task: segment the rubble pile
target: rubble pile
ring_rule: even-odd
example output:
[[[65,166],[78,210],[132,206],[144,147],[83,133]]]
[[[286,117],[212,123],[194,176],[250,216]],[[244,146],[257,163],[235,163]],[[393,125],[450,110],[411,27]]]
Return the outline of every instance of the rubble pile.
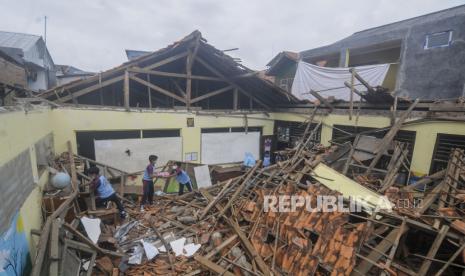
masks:
[[[296,147],[280,154],[286,158],[264,169],[260,161],[241,175],[183,195],[158,195],[153,206],[147,206],[142,213],[135,199],[127,194],[124,201],[130,217],[121,220],[107,210],[92,210],[89,204],[85,209],[77,202],[89,197],[85,177],[81,177],[79,187],[75,165],[70,168],[75,184],[74,191],[55,212],[48,217],[42,233],[39,248],[51,252],[69,252],[80,260],[79,270],[95,275],[269,275],[458,275],[465,267],[465,238],[464,199],[465,156],[462,150],[453,151],[447,168],[408,185],[398,183],[399,175],[408,165],[408,147],[403,143],[394,141],[394,136],[411,110],[409,108],[381,140],[367,135],[355,135],[351,142],[325,147],[313,142],[318,126],[310,128],[313,116],[309,118],[304,134]],[[348,208],[357,194],[365,199],[354,199],[364,207],[359,210],[333,210],[317,208],[319,198],[332,196],[344,199],[341,205]],[[33,269],[43,271],[47,268],[36,261],[51,262],[61,260],[60,268],[65,261],[59,253],[56,259],[49,260],[39,252]],[[288,198],[284,206],[295,206],[284,212],[270,202],[274,199]],[[73,221],[66,221],[63,216],[69,208],[77,209]],[[292,204],[292,198],[297,196],[308,201]],[[114,178],[125,178],[113,170]],[[389,202],[381,204],[375,202],[386,198]],[[69,164],[74,164],[74,156],[70,155]],[[62,240],[71,246],[62,248]],[[89,219],[90,223],[83,223],[83,219]],[[93,220],[98,227],[92,229]]]

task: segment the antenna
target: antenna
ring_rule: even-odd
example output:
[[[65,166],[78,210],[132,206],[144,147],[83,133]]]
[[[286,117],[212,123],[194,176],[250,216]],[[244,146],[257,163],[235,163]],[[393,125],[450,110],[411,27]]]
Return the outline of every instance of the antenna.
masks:
[[[44,40],[46,46],[47,38],[47,16],[44,16]]]

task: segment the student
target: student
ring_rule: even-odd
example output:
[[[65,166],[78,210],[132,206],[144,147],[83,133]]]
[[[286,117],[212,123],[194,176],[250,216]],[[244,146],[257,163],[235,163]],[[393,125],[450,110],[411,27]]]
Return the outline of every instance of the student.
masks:
[[[119,211],[121,219],[126,219],[126,213],[123,206],[121,202],[117,196],[116,193],[108,180],[103,176],[99,174],[99,167],[90,167],[88,170],[88,174],[92,180],[90,184],[90,187],[94,192],[96,196],[96,205],[101,206],[105,205],[109,200],[115,203]]]
[[[177,181],[179,184],[179,195],[182,195],[184,191],[184,186],[187,186],[187,188],[191,193],[192,191],[192,186],[191,181],[189,176],[181,167],[181,162],[176,162],[174,166],[173,164],[172,170],[173,169],[172,173],[169,177],[175,176]]]
[[[154,187],[153,178],[157,177],[156,176],[155,171],[155,165],[158,158],[156,155],[150,155],[149,158],[149,163],[144,171],[143,180],[143,197],[141,203],[141,211],[144,211],[144,205],[147,204],[151,205],[153,203]]]

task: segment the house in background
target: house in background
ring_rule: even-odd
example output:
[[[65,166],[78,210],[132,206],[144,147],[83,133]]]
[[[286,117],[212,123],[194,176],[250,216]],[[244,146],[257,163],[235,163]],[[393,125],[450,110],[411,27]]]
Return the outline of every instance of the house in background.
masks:
[[[447,99],[465,96],[465,5],[452,8],[377,27],[357,32],[348,37],[329,45],[296,53],[288,52],[281,52],[268,63],[267,75],[275,76],[276,84],[290,91],[298,60],[324,67],[353,67],[365,65],[390,64],[389,69],[382,85],[392,91],[396,91],[396,95],[425,99]]]
[[[21,59],[15,59],[0,49],[0,106],[12,103],[13,97],[17,96],[17,90],[22,90],[27,86],[27,82],[26,71],[25,66]]]
[[[67,65],[55,65],[56,71],[57,86],[59,86],[73,81],[82,79],[95,75],[95,73],[91,72],[84,71],[73,66]]]
[[[267,65],[269,69],[266,71],[266,75],[270,77],[274,77],[274,81],[276,85],[289,92],[291,91],[292,84],[296,70],[296,65],[299,59],[299,53],[287,51],[283,51],[274,57]]]
[[[35,91],[46,90],[56,85],[55,66],[53,61],[48,51],[45,43],[41,36],[19,33],[0,31],[0,50],[5,54],[9,56],[14,60],[18,61],[23,64],[26,72],[27,86],[26,88]]]

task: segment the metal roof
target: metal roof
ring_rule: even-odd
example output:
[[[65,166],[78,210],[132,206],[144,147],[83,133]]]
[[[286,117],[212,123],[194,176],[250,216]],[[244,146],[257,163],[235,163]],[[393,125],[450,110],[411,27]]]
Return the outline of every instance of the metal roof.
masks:
[[[56,76],[59,77],[78,76],[85,76],[94,75],[95,73],[82,70],[73,66],[67,65],[55,65],[56,71]]]
[[[133,60],[141,56],[146,55],[153,52],[149,51],[145,51],[135,50],[126,49],[126,54],[129,61]]]
[[[38,40],[41,39],[41,36],[34,35],[21,33],[8,32],[4,31],[0,31],[0,46],[3,47],[19,48],[25,51],[33,47]]]

